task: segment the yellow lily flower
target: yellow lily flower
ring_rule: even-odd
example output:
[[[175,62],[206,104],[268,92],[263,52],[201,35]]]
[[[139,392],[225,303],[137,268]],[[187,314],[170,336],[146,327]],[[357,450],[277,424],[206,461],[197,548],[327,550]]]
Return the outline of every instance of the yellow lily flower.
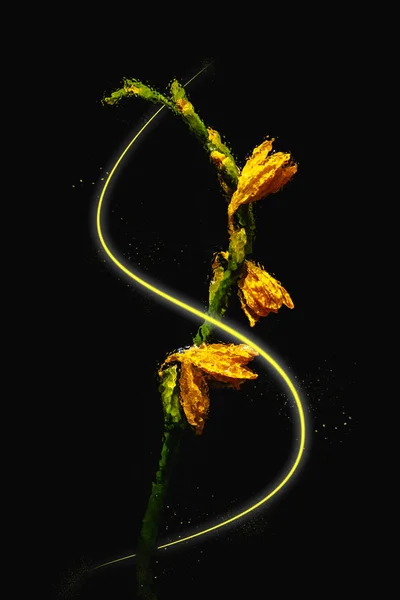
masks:
[[[238,281],[239,295],[242,308],[249,320],[251,328],[262,317],[267,316],[270,312],[277,313],[280,307],[284,304],[291,309],[295,308],[293,302],[289,294],[283,286],[273,277],[262,268],[250,261],[245,260],[243,264],[243,271],[242,275]]]
[[[168,356],[160,368],[159,376],[161,376],[164,365],[173,362],[181,362],[181,368],[179,381],[180,391],[180,401],[189,424],[195,427],[196,434],[201,434],[207,417],[210,403],[208,392],[208,381],[217,381],[238,389],[244,381],[256,379],[258,375],[246,367],[247,363],[259,354],[246,344],[224,344],[220,343],[212,344],[203,343],[199,346],[193,346],[179,351]]]
[[[228,221],[230,231],[233,231],[233,216],[239,207],[249,203],[254,202],[280,190],[293,176],[297,170],[297,165],[291,161],[291,154],[279,152],[270,155],[274,139],[266,139],[263,143],[254,149],[252,155],[247,161],[239,177],[237,188],[232,196],[228,209]]]

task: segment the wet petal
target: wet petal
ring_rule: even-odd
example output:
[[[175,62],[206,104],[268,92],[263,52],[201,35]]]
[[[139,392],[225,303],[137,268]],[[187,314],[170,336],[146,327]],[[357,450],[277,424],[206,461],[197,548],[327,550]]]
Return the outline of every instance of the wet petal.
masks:
[[[188,360],[182,360],[179,382],[180,390],[180,401],[186,417],[189,424],[195,427],[196,434],[199,435],[202,433],[209,408],[210,403],[208,393],[208,386],[205,378],[201,371],[197,368]]]
[[[294,308],[293,302],[287,290],[282,286],[280,282],[273,277],[262,268],[258,266],[254,263],[246,260],[244,264],[243,276],[238,280],[239,295],[242,307],[252,327],[257,322],[260,317],[266,316],[271,312],[277,313],[279,309],[284,304],[289,308]]]
[[[259,200],[270,194],[275,193],[281,189],[293,176],[297,170],[297,165],[291,161],[291,154],[279,152],[269,155],[272,148],[273,139],[267,139],[259,146],[255,148],[250,158],[246,163],[239,177],[237,188],[232,196],[228,209],[228,215],[231,229],[233,215],[240,206]]]
[[[258,355],[256,351],[244,344],[217,344],[203,344],[199,347],[193,346],[185,353],[190,361],[197,367],[201,369],[207,378],[214,379],[232,385],[237,389],[244,381],[256,379],[258,375],[245,366],[248,362]]]

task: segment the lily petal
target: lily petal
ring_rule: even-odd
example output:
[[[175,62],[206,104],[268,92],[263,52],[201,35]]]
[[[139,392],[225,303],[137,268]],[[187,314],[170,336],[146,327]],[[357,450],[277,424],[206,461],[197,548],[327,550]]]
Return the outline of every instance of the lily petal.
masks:
[[[256,351],[244,344],[203,344],[199,347],[191,347],[186,353],[191,362],[205,373],[206,377],[212,379],[229,384],[238,389],[244,381],[256,379],[258,375],[245,366],[251,360],[259,354]]]
[[[184,360],[181,365],[181,369],[179,381],[180,389],[180,401],[186,417],[189,424],[195,427],[195,431],[197,435],[201,434],[204,428],[205,420],[207,416],[210,404],[208,393],[208,386],[205,378],[201,371],[192,364],[188,360]]]
[[[228,209],[228,218],[230,231],[233,229],[233,216],[237,209],[241,206],[261,199],[280,190],[293,176],[297,170],[297,165],[291,161],[291,154],[279,152],[269,155],[272,148],[273,139],[266,139],[262,144],[255,148],[251,156],[246,163],[239,177],[237,188],[232,196]]]
[[[287,290],[282,286],[280,282],[273,277],[262,268],[251,261],[245,260],[243,267],[243,273],[241,277],[238,281],[239,295],[242,308],[249,320],[251,326],[253,327],[260,317],[265,317],[271,312],[277,313],[279,309],[284,304],[290,309],[294,308],[293,302]]]

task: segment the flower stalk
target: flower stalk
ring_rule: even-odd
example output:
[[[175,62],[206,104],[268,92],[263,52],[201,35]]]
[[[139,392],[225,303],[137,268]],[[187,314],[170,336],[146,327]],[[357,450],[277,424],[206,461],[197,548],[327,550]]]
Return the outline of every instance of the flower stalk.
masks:
[[[217,173],[218,180],[227,203],[227,227],[229,238],[228,250],[217,253],[213,261],[207,314],[215,318],[224,318],[233,289],[237,288],[242,308],[252,327],[262,317],[277,311],[283,304],[293,309],[293,303],[286,289],[262,268],[247,258],[252,254],[255,237],[255,223],[252,205],[256,201],[280,190],[295,174],[297,167],[289,155],[281,152],[271,153],[273,140],[267,139],[255,149],[240,172],[230,148],[223,141],[218,131],[206,126],[195,110],[182,85],[175,80],[170,84],[169,95],[165,95],[135,79],[124,79],[122,87],[103,99],[104,104],[114,105],[125,98],[138,97],[156,104],[162,104],[183,120],[202,145]],[[146,600],[155,600],[152,558],[157,545],[158,532],[171,474],[179,454],[179,449],[183,433],[191,428],[197,435],[202,435],[209,408],[209,384],[214,381],[239,389],[241,384],[258,376],[245,365],[258,353],[244,345],[209,343],[213,328],[206,320],[199,328],[194,338],[192,347],[170,354],[159,369],[160,384],[159,389],[163,406],[164,426],[160,459],[142,524],[137,555],[137,576],[139,597]]]

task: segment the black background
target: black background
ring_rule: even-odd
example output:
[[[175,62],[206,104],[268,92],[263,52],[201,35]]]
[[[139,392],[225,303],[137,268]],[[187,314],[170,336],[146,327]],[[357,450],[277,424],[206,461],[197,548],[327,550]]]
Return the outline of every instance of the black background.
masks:
[[[252,149],[268,135],[276,137],[275,150],[290,151],[299,165],[298,173],[284,191],[256,205],[257,240],[253,255],[288,288],[296,306],[262,320],[250,333],[283,360],[305,400],[309,440],[307,458],[296,480],[253,518],[215,536],[162,553],[158,565],[158,598],[228,597],[235,591],[244,599],[273,591],[283,594],[301,589],[317,595],[322,579],[334,590],[357,585],[353,559],[358,550],[357,498],[359,453],[356,442],[358,424],[357,371],[354,325],[356,308],[349,301],[357,264],[355,191],[343,185],[343,174],[352,168],[343,146],[354,144],[342,109],[353,110],[341,82],[343,63],[322,37],[305,46],[300,38],[254,44],[250,37],[229,45],[228,40],[203,44],[187,35],[174,43],[145,44],[142,39],[114,43],[98,34],[87,39],[80,34],[66,59],[65,84],[71,95],[65,111],[65,207],[51,230],[64,272],[57,339],[62,341],[56,362],[59,396],[49,443],[54,461],[48,475],[55,507],[52,513],[52,591],[67,593],[82,563],[94,565],[133,553],[158,458],[162,426],[155,370],[168,352],[190,343],[199,323],[138,290],[115,271],[100,249],[94,231],[94,211],[105,173],[152,108],[136,98],[117,107],[102,107],[101,97],[118,87],[124,76],[136,77],[163,91],[173,77],[188,79],[209,59],[211,66],[187,91],[203,121],[224,134],[241,166]],[[182,123],[166,112],[125,164],[107,202],[108,234],[115,250],[152,280],[205,307],[211,254],[226,247],[225,207],[216,178],[201,149]],[[258,384],[239,393],[215,392],[210,419],[201,438],[187,442],[171,493],[162,533],[171,537],[184,531],[189,519],[193,526],[233,510],[259,496],[280,473],[293,443],[293,416],[278,385],[260,371]],[[133,560],[100,570],[77,594],[82,598],[135,598],[136,588]],[[250,332],[235,302],[229,316]]]

